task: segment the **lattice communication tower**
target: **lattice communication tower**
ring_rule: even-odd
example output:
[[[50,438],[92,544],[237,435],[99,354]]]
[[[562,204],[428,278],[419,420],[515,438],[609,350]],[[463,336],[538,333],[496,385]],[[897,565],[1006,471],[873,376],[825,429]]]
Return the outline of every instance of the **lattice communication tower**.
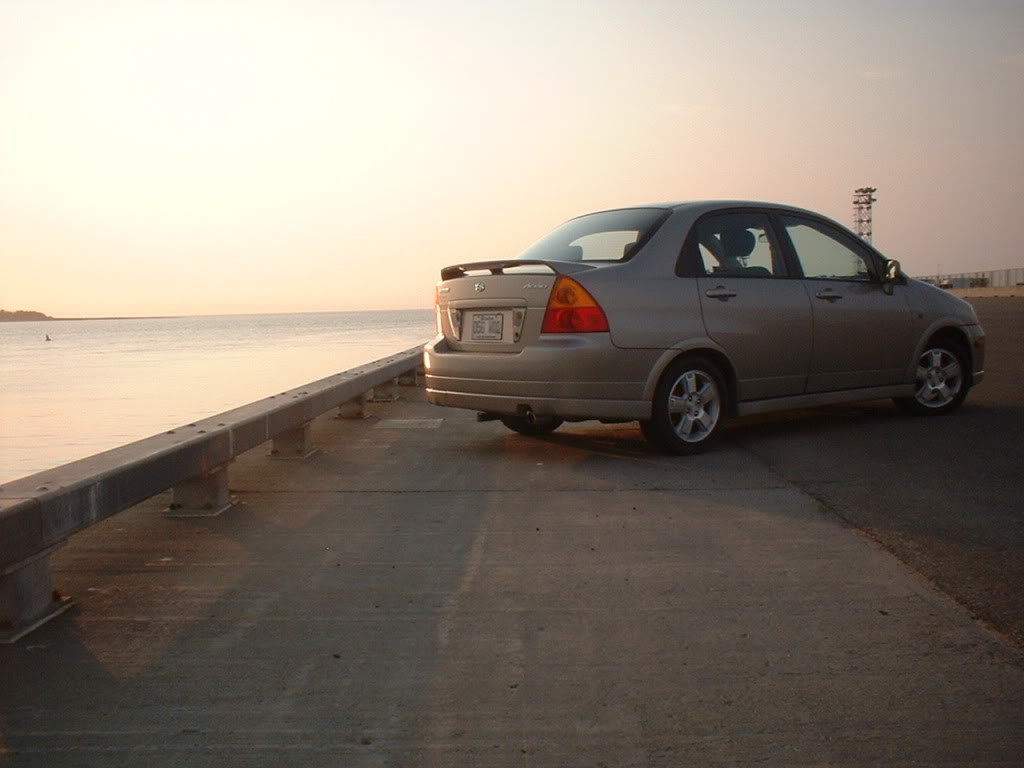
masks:
[[[873,196],[877,189],[873,187],[862,187],[854,190],[853,199],[854,230],[856,234],[869,242],[872,240],[872,203],[878,200]]]

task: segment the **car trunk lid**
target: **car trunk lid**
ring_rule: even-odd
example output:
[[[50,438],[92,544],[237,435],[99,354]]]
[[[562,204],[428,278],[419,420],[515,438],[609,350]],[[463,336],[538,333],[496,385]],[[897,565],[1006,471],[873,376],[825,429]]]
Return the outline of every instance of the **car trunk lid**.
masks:
[[[436,289],[436,304],[440,329],[452,351],[504,353],[516,353],[539,336],[551,291],[558,276],[594,269],[593,265],[569,262],[510,260],[476,262],[446,267],[441,272],[442,279]]]

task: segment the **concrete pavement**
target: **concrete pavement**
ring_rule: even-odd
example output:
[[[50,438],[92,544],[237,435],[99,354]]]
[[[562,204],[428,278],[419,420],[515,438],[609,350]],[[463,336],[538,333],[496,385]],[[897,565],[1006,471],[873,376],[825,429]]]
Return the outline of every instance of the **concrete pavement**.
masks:
[[[734,435],[708,455],[682,459],[654,454],[630,426],[567,425],[548,440],[521,438],[496,423],[475,424],[471,413],[438,409],[418,400],[381,406],[375,418],[356,423],[321,418],[313,432],[325,451],[302,463],[272,462],[255,450],[232,466],[233,490],[242,503],[218,519],[168,520],[158,514],[168,499],[158,497],[79,534],[55,558],[55,582],[80,600],[74,611],[0,652],[0,756],[17,766],[718,766],[1019,765],[1024,754],[1024,656],[916,573],[832,512]]]
[[[738,422],[728,431],[731,441],[748,449],[779,474],[825,504],[831,511],[857,526],[965,605],[971,612],[1024,648],[1024,481],[1021,476],[1024,429],[1024,298],[972,299],[987,334],[986,380],[971,393],[960,410],[944,418],[902,419],[888,401],[809,410]]]

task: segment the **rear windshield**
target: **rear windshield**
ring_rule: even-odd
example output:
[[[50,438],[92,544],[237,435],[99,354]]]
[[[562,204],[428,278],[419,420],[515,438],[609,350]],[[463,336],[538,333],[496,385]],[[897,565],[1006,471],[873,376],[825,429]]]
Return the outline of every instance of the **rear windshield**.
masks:
[[[654,232],[670,211],[657,208],[631,208],[584,215],[567,221],[515,258],[522,260],[547,260],[581,262],[619,262],[630,258]]]

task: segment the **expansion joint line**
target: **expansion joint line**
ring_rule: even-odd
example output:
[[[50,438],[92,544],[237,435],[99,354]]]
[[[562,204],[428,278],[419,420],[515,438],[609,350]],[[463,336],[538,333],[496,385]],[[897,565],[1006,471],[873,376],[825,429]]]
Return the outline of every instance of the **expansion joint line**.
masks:
[[[272,495],[301,494],[306,495],[334,495],[338,494],[355,495],[388,494],[396,495],[407,494],[435,494],[439,495],[462,494],[497,494],[520,495],[542,493],[569,493],[676,492],[749,491],[778,490],[786,490],[797,487],[787,482],[770,485],[742,486],[644,487],[602,488],[516,489],[471,488],[457,489],[276,489],[266,490],[239,488],[231,488],[231,494]]]

